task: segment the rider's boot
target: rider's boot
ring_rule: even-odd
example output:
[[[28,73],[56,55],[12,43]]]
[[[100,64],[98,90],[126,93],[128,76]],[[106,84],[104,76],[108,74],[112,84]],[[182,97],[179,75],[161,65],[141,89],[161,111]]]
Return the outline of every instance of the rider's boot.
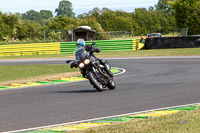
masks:
[[[114,77],[114,74],[109,70],[111,69],[107,69],[106,72],[107,72],[109,76]]]
[[[71,63],[70,68],[76,67],[74,68],[78,67],[78,66],[77,62],[73,61],[75,62]]]
[[[106,59],[105,61],[101,59],[99,60],[102,65],[104,65],[105,70],[109,76],[114,77],[114,74],[110,71],[111,67],[108,61]]]
[[[84,78],[88,78],[86,76],[86,72],[82,70],[80,70],[81,73]]]

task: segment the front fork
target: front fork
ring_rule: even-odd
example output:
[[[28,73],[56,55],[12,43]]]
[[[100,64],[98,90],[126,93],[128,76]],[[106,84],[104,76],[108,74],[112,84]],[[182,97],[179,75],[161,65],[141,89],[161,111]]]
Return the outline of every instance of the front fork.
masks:
[[[92,66],[92,70],[95,75],[96,76],[99,81],[100,79],[100,77],[97,72],[94,66],[93,68]]]

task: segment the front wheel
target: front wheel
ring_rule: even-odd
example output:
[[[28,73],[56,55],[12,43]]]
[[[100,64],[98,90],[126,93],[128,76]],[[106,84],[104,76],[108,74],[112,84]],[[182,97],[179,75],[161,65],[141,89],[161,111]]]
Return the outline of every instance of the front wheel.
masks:
[[[95,75],[91,72],[88,73],[88,78],[90,82],[94,87],[94,89],[95,87],[97,91],[102,92],[103,90],[103,84],[102,86],[101,82],[98,81]]]
[[[107,83],[107,87],[112,90],[116,88],[116,85],[114,81],[112,79],[108,85]]]

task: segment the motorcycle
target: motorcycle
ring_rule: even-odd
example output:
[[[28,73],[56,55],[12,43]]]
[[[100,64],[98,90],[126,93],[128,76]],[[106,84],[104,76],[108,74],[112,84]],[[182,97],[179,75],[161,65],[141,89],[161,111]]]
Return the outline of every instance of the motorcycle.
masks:
[[[77,62],[74,60],[67,60],[66,62],[67,64],[71,63],[71,68],[76,67],[78,67],[83,76],[84,77],[88,79],[91,85],[93,85],[96,90],[100,92],[102,92],[104,88],[108,88],[111,90],[115,89],[116,85],[113,79],[113,75],[110,71],[111,66],[110,65],[108,61],[102,62],[103,61],[95,57],[93,53],[96,52],[100,52],[100,50],[98,49],[94,49],[97,47],[92,47],[96,44],[95,43],[94,41],[91,45],[87,45],[85,49],[86,51],[86,53],[84,54],[82,54],[81,59],[79,62]]]

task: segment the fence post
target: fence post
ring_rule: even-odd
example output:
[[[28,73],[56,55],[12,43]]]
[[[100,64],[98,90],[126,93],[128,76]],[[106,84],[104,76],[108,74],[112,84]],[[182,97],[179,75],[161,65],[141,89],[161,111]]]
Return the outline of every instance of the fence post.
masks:
[[[188,34],[188,28],[187,26],[186,35],[187,37]]]
[[[45,30],[43,31],[44,35],[44,41],[46,39],[45,36]]]

